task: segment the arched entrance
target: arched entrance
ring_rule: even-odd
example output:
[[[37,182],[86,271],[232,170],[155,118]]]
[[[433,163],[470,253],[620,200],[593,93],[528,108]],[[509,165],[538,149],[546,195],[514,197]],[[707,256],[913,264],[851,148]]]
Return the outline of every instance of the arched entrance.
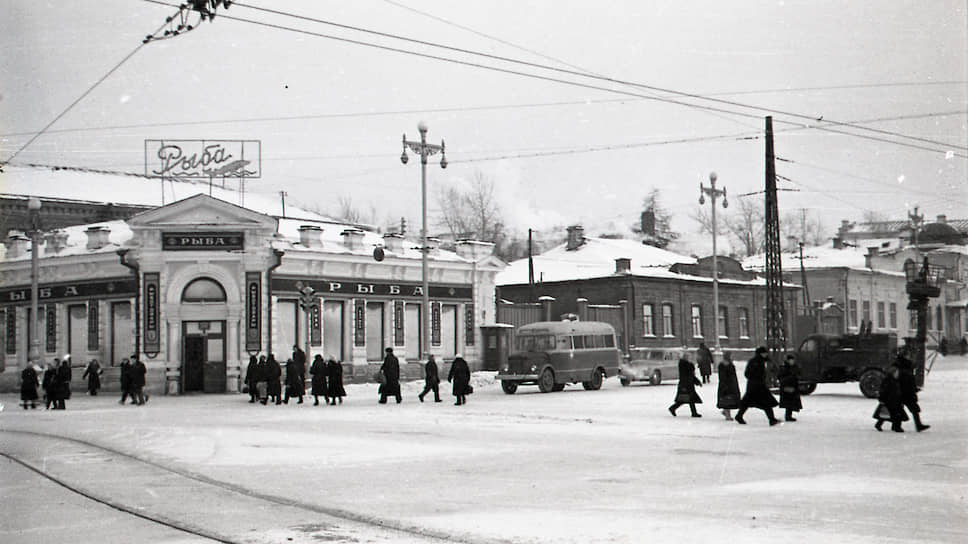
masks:
[[[181,391],[186,393],[193,392],[220,393],[226,391],[226,321],[227,311],[225,290],[219,282],[209,277],[200,277],[188,282],[181,294],[182,314],[187,318],[182,321]]]

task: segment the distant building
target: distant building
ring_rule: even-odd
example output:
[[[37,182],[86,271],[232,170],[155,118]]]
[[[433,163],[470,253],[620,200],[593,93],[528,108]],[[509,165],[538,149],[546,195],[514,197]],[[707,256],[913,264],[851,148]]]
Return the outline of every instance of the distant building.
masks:
[[[703,341],[710,347],[715,346],[712,268],[712,257],[699,259],[677,254],[633,240],[586,238],[580,225],[568,228],[567,242],[533,258],[534,284],[529,284],[529,263],[527,258],[512,262],[496,278],[499,303],[499,321],[517,325],[510,316],[516,306],[539,304],[538,297],[545,297],[546,313],[555,319],[572,314],[594,318],[596,306],[618,308],[622,316],[615,325],[628,350],[696,348]],[[718,259],[719,283],[719,341],[724,350],[747,351],[765,343],[766,333],[765,312],[766,290],[765,280],[746,270],[734,259],[720,255]],[[799,285],[783,285],[788,338],[793,330],[793,316],[799,313]]]
[[[117,363],[136,352],[148,366],[150,386],[168,393],[237,391],[249,356],[272,351],[283,364],[296,344],[310,347],[311,354],[331,355],[344,362],[348,378],[373,375],[367,365],[382,360],[385,347],[394,347],[407,372],[419,375],[420,365],[411,365],[429,351],[446,363],[459,352],[473,365],[479,363],[481,348],[480,326],[495,319],[494,276],[505,264],[491,257],[492,244],[470,241],[458,243],[454,252],[430,248],[429,308],[423,308],[421,250],[398,233],[381,235],[308,212],[290,204],[282,218],[278,200],[247,194],[245,207],[231,203],[238,194],[207,186],[171,182],[182,198],[127,218],[43,232],[39,249],[39,328],[41,356],[44,361],[70,353],[76,366],[97,357],[108,370],[105,383],[117,387]],[[31,242],[24,234],[12,233],[0,251],[0,387],[12,389],[27,358],[30,342]],[[47,203],[53,192],[71,193],[79,182],[92,200],[100,195],[122,197],[138,183],[145,194],[158,182],[109,176],[60,172],[48,174],[55,182],[35,180],[32,193]],[[423,312],[431,316],[428,346],[419,344]],[[303,311],[298,287],[311,287],[317,296]],[[4,175],[16,187],[18,170],[8,166]]]

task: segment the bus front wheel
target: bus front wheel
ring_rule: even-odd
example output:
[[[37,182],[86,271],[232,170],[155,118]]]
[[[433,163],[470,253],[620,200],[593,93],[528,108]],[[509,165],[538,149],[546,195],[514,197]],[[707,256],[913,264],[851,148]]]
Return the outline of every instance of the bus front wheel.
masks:
[[[517,383],[507,380],[502,380],[501,383],[502,390],[507,394],[510,395],[515,393],[518,387]]]
[[[554,390],[555,382],[554,372],[549,368],[545,368],[539,377],[538,384],[540,393],[548,393]]]

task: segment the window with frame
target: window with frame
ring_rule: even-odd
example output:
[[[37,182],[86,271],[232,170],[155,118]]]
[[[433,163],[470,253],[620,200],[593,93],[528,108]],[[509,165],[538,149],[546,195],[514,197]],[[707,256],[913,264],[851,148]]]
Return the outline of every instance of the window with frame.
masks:
[[[889,304],[889,325],[891,329],[897,329],[897,305],[894,301]]]
[[[740,308],[739,311],[738,321],[739,323],[739,334],[741,338],[750,338],[749,323],[749,313],[747,308]]]
[[[858,304],[856,299],[851,299],[848,303],[848,313],[849,327],[854,328],[858,328]]]
[[[226,301],[226,295],[222,286],[216,281],[210,278],[203,277],[191,281],[184,289],[182,293],[182,302],[191,303],[218,303]]]
[[[653,304],[643,304],[642,312],[643,328],[643,336],[651,337],[655,337],[654,320],[654,308]]]
[[[691,305],[691,315],[692,337],[702,337],[702,315],[701,306],[697,305]]]
[[[673,313],[673,306],[670,304],[662,304],[663,335],[666,337],[671,337],[675,336]]]
[[[936,329],[940,331],[944,330],[943,329],[943,325],[942,308],[940,305],[935,307],[936,321]]]
[[[726,306],[719,306],[718,325],[718,330],[720,338],[729,338],[728,319],[728,310]]]
[[[870,301],[865,300],[862,304],[862,322],[866,323],[871,321],[871,305]]]
[[[885,303],[882,301],[877,301],[877,328],[886,328],[886,322]]]

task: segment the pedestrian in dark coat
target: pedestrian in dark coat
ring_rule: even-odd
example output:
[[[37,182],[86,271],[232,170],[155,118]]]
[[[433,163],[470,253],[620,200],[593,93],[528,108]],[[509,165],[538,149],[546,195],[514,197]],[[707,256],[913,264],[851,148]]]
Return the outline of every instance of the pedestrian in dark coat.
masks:
[[[327,395],[329,400],[334,406],[338,402],[342,405],[342,398],[347,395],[343,385],[343,369],[341,364],[333,356],[329,356],[326,366],[328,384]]]
[[[380,369],[384,379],[380,392],[380,398],[379,403],[385,404],[388,396],[394,395],[397,403],[401,403],[402,399],[399,378],[399,362],[393,353],[393,349],[388,347],[385,351],[386,355],[383,364]]]
[[[795,356],[791,354],[786,356],[784,363],[780,368],[777,374],[779,386],[779,406],[785,410],[785,421],[794,422],[793,412],[799,412],[802,408],[801,396],[799,390],[799,385],[800,369],[795,360]]]
[[[268,388],[271,373],[266,355],[260,355],[256,374],[255,376],[257,393],[260,402],[264,405],[266,405],[269,397]]]
[[[269,354],[267,361],[268,369],[268,394],[271,401],[275,402],[276,405],[280,405],[282,401],[282,393],[281,378],[282,370],[280,365],[276,360],[273,354]]]
[[[27,410],[29,405],[30,409],[36,409],[38,397],[38,387],[40,384],[37,373],[37,369],[33,365],[29,365],[21,372],[21,381],[20,392],[23,409]]]
[[[315,356],[309,372],[311,376],[311,393],[314,397],[314,405],[319,406],[318,397],[323,395],[325,400],[328,405],[329,403],[328,391],[327,384],[327,365],[322,356],[318,354]]]
[[[286,389],[284,403],[288,404],[290,398],[298,398],[297,404],[303,403],[303,397],[305,394],[305,354],[300,351],[302,353],[301,362],[295,358],[287,362],[286,369],[286,380],[287,384]]]
[[[71,360],[69,355],[65,355],[57,369],[54,379],[55,401],[55,409],[66,410],[65,401],[70,398],[71,394],[70,384],[72,379],[72,375]]]
[[[771,426],[775,425],[780,422],[774,417],[773,408],[779,404],[769,390],[767,383],[767,375],[766,368],[769,361],[767,354],[769,350],[762,346],[757,348],[753,358],[748,361],[745,371],[747,382],[746,392],[741,400],[741,406],[735,418],[738,424],[746,424],[743,416],[750,407],[762,409],[767,416]]]
[[[916,380],[912,361],[903,354],[899,354],[897,358],[897,365],[899,372],[898,380],[900,391],[900,397],[902,405],[911,413],[911,417],[915,423],[917,432],[921,432],[930,428],[930,425],[923,424],[920,417],[921,410],[918,401]]]
[[[466,395],[473,391],[470,385],[470,380],[471,374],[468,364],[459,353],[452,362],[448,377],[448,381],[453,383],[452,393],[456,398],[455,405],[462,405],[467,403]]]
[[[46,409],[50,409],[55,399],[54,385],[59,361],[55,358],[52,363],[47,366],[43,374],[42,385],[45,399]]]
[[[146,384],[146,376],[147,370],[145,364],[135,355],[131,370],[131,392],[133,400],[136,405],[144,405],[147,400],[147,396],[144,392],[144,388]]]
[[[255,378],[258,371],[258,359],[255,355],[251,355],[246,369],[245,382],[250,398],[249,403],[255,403],[258,399],[256,383],[259,381]]]
[[[738,383],[736,372],[731,353],[727,352],[723,354],[723,359],[717,367],[718,377],[717,406],[721,411],[727,421],[733,420],[730,410],[741,408],[741,394]]]
[[[713,355],[704,342],[701,342],[697,350],[697,361],[702,380],[702,383],[709,383],[712,370],[713,360]]]
[[[87,366],[83,375],[82,374],[82,379],[87,379],[87,390],[91,396],[96,396],[101,386],[100,377],[103,371],[100,364],[96,359],[92,359]]]
[[[424,368],[425,386],[422,392],[417,396],[422,403],[425,397],[431,390],[434,394],[434,402],[441,402],[439,391],[439,386],[440,380],[438,372],[438,368],[433,355],[430,354]]]
[[[881,432],[884,421],[890,420],[893,432],[903,432],[902,422],[909,420],[903,409],[900,381],[899,380],[900,370],[895,364],[888,368],[882,381],[878,397],[879,402],[872,417],[876,420],[875,429]]]
[[[680,358],[678,365],[679,378],[676,396],[673,403],[668,409],[673,416],[676,416],[676,411],[681,405],[685,404],[689,405],[692,417],[701,417],[696,408],[696,404],[701,404],[702,401],[695,389],[696,386],[702,387],[702,383],[695,377],[695,367],[693,363],[684,358]]]
[[[120,367],[120,386],[122,395],[118,403],[123,405],[128,397],[131,397],[133,403],[135,402],[135,398],[132,392],[132,388],[131,384],[132,378],[132,366],[128,358],[123,358]]]

